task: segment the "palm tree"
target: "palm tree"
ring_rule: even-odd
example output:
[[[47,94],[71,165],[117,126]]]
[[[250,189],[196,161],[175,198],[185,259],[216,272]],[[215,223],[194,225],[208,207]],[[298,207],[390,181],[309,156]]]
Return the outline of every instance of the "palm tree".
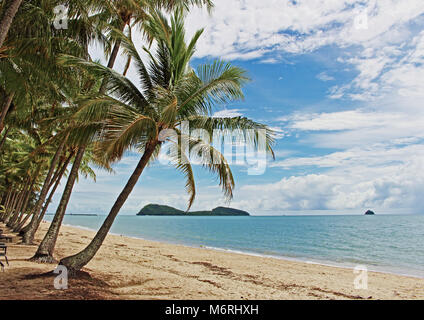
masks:
[[[143,1],[139,0],[99,1],[94,0],[87,3],[88,8],[95,11],[101,11],[101,19],[93,19],[102,27],[95,29],[110,29],[109,35],[111,39],[103,43],[109,48],[108,44],[115,41],[114,48],[111,53],[108,64],[108,68],[113,68],[120,47],[122,32],[128,24],[129,27],[134,19],[133,25],[141,25],[149,10],[156,8],[165,9],[169,11],[173,8],[178,8],[185,11],[192,5],[201,6],[205,4],[209,10],[212,6],[211,0],[161,0]],[[54,248],[59,231],[71,194],[76,175],[70,173],[67,184],[52,224],[39,247],[39,249],[32,259],[33,261],[48,262],[54,262],[53,254]],[[23,238],[25,243],[31,243],[41,220],[40,217],[36,219],[34,215],[29,227],[24,234]],[[83,157],[85,151],[89,143],[85,141],[78,141],[79,148],[73,166],[73,172],[77,172]],[[80,17],[85,7],[70,2],[71,10],[76,17]],[[103,95],[107,87],[108,78],[104,77],[99,90]],[[89,9],[85,15],[88,16],[90,11]],[[90,84],[86,89],[91,90]],[[43,193],[45,199],[46,193]]]
[[[14,104],[14,110],[19,112],[23,105],[31,105],[36,96],[44,95],[44,97],[49,95],[56,104],[64,99],[61,95],[61,88],[72,82],[72,78],[63,73],[54,62],[58,53],[65,53],[82,56],[85,50],[81,44],[81,35],[76,36],[75,23],[70,23],[68,34],[73,36],[64,37],[62,31],[51,28],[51,22],[54,17],[54,8],[62,2],[58,0],[50,1],[24,1],[14,20],[13,27],[9,31],[0,65],[0,79],[1,91],[5,93],[1,103],[0,132],[3,130],[5,118]]]
[[[111,209],[103,224],[89,245],[83,250],[75,255],[61,259],[60,264],[65,265],[70,272],[76,273],[93,258],[101,246],[117,215],[133,189],[147,165],[155,160],[165,142],[176,144],[183,139],[188,139],[191,150],[204,167],[217,175],[224,193],[229,200],[233,195],[234,181],[232,173],[227,161],[222,154],[205,140],[192,138],[181,130],[182,122],[187,121],[191,128],[203,128],[211,134],[214,129],[251,129],[256,130],[254,134],[246,133],[248,143],[258,145],[260,138],[259,129],[265,130],[266,149],[272,155],[273,134],[266,126],[245,118],[211,118],[212,108],[216,103],[225,103],[243,98],[242,86],[248,80],[244,71],[227,63],[217,61],[209,65],[202,65],[195,71],[190,67],[189,62],[195,51],[195,45],[203,30],[199,30],[187,45],[185,41],[184,21],[182,11],[176,10],[171,19],[171,23],[158,11],[153,12],[145,27],[156,38],[157,46],[155,54],[144,48],[150,57],[149,68],[146,67],[131,40],[126,38],[121,39],[126,52],[131,56],[136,65],[142,86],[141,91],[128,79],[107,67],[72,56],[64,56],[60,59],[65,65],[77,66],[99,77],[108,79],[107,88],[110,95],[100,95],[86,99],[77,115],[83,122],[77,132],[85,137],[90,136],[97,140],[96,145],[99,152],[111,163],[120,160],[127,150],[136,150],[142,155],[133,173]],[[195,198],[196,192],[193,170],[188,155],[182,150],[170,154],[176,168],[186,176],[186,187],[190,196],[188,208],[190,208]],[[168,135],[169,129],[177,134],[173,137]],[[210,155],[214,161],[208,161],[204,155]],[[98,129],[98,123],[102,123],[100,133]]]
[[[8,1],[4,1],[1,6],[0,9],[1,10],[3,14],[0,21],[0,48],[2,47],[11,26],[14,18],[22,2],[22,0],[10,0]]]
[[[5,147],[7,152],[1,157],[0,179],[5,187],[3,193],[5,209],[0,219],[6,223],[9,227],[13,227],[23,219],[24,215],[34,196],[39,184],[41,178],[44,174],[46,167],[45,159],[51,155],[47,152],[40,152],[36,154],[32,152],[38,148],[39,138],[36,132],[23,131],[13,131],[11,135],[14,143],[6,142]],[[34,154],[29,158],[28,154]],[[7,198],[13,201],[6,201]]]
[[[88,60],[88,46],[91,40],[99,40],[104,43],[102,32],[105,27],[102,21],[103,17],[101,13],[90,14],[94,4],[88,2],[84,8],[83,1],[70,1],[69,6],[70,10],[69,15],[70,20],[66,31],[51,28],[51,20],[54,16],[54,8],[63,1],[45,1],[35,1],[31,4],[25,3],[20,13],[16,18],[17,27],[9,33],[8,44],[12,49],[8,50],[9,56],[0,68],[0,77],[8,91],[13,93],[14,101],[26,90],[18,90],[23,86],[32,88],[31,84],[26,84],[26,79],[41,79],[39,83],[41,96],[50,103],[52,109],[66,109],[72,111],[70,107],[62,108],[62,104],[70,104],[73,96],[80,94],[85,87],[89,87],[88,80],[66,74],[56,62],[56,58],[59,53],[65,53],[77,55]],[[52,156],[51,164],[37,202],[33,209],[31,222],[22,231],[24,243],[31,243],[43,217],[42,210],[50,186],[51,188],[54,170],[58,171],[62,163],[58,163],[60,157],[65,158],[62,151],[66,141],[66,137],[62,137],[61,143],[57,144],[57,150]],[[64,129],[65,121],[55,127],[55,133],[59,132]],[[50,115],[46,115],[46,119],[52,128],[52,121],[59,122]],[[20,114],[24,105],[31,105],[27,103],[18,103]],[[13,75],[16,80],[12,81],[10,75]],[[2,109],[7,111],[6,106]]]
[[[48,263],[52,263],[57,262],[53,256],[55,246],[68,203],[71,195],[75,180],[78,178],[79,173],[87,178],[89,175],[95,182],[96,176],[93,170],[88,166],[89,161],[99,167],[104,167],[97,157],[92,154],[91,150],[87,150],[83,147],[77,147],[76,155],[70,172],[60,201],[55,214],[49,228],[39,246],[36,253],[30,260],[35,262]],[[48,206],[51,199],[50,195],[49,198],[46,202],[45,206]],[[44,208],[42,213],[45,213],[46,208]],[[51,190],[54,191],[56,186]]]
[[[211,0],[126,0],[119,0],[114,2],[106,1],[100,9],[107,13],[110,18],[108,22],[111,27],[110,38],[107,44],[113,44],[113,46],[106,46],[106,50],[109,55],[108,67],[113,68],[121,46],[121,40],[120,36],[127,26],[131,31],[131,27],[138,26],[145,34],[148,40],[152,40],[148,33],[145,33],[142,26],[150,11],[155,9],[164,10],[171,13],[174,9],[179,9],[187,11],[191,6],[206,7],[209,12],[213,8],[213,4]]]

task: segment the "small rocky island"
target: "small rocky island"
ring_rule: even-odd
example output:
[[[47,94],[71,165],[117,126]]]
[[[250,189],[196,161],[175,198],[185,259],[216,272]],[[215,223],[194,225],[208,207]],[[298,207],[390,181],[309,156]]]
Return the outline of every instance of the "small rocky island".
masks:
[[[154,204],[149,204],[140,210],[140,212],[136,215],[141,216],[251,216],[248,212],[236,209],[224,207],[218,207],[210,211],[202,211],[186,212],[169,206]]]
[[[365,215],[375,215],[375,213],[373,211],[369,210],[367,211],[366,211]]]

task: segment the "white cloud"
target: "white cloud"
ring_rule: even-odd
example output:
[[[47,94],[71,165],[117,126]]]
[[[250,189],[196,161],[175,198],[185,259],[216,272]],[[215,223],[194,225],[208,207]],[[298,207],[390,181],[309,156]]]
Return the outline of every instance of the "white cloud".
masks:
[[[271,57],[269,58],[268,58],[260,60],[260,63],[267,64],[275,64],[280,62],[279,59]]]
[[[243,116],[242,111],[243,110],[237,109],[223,109],[225,110],[218,111],[213,114],[213,117],[220,118],[230,118]]]
[[[331,76],[324,72],[323,72],[317,75],[317,79],[318,79],[325,82],[330,81],[332,81],[336,79],[332,76]]]
[[[285,178],[275,183],[260,185],[243,186],[240,197],[244,199],[234,203],[254,211],[272,211],[276,213],[280,213],[286,210],[335,210],[356,209],[360,212],[368,208],[373,208],[383,211],[394,208],[414,208],[417,213],[424,207],[420,200],[422,196],[422,192],[424,185],[424,157],[407,154],[404,162],[375,167],[367,165],[343,166],[325,173],[317,174],[310,174]],[[256,190],[262,190],[259,194]]]
[[[335,44],[341,47],[353,45],[362,45],[367,46],[372,43],[395,43],[403,40],[407,33],[403,26],[424,12],[424,3],[420,0],[367,0],[312,0],[304,1],[256,0],[215,0],[216,6],[212,16],[208,16],[204,10],[193,10],[188,19],[188,24],[192,32],[202,27],[206,27],[205,35],[201,40],[197,54],[198,57],[211,56],[228,57],[245,59],[262,56],[270,52],[278,51],[296,53],[311,51],[323,46]],[[359,30],[354,26],[355,18],[365,10],[369,13],[367,30]]]
[[[416,101],[410,100],[408,105],[406,101],[394,99],[391,104],[387,104],[385,108],[380,106],[379,111],[360,109],[340,112],[313,114],[297,114],[283,119],[286,123],[285,127],[295,131],[307,134],[303,139],[303,142],[312,144],[316,147],[342,149],[379,143],[392,143],[396,140],[403,139],[417,139],[424,138],[424,133],[422,129],[424,126],[424,109],[420,108],[421,104],[415,105]]]
[[[349,130],[386,126],[390,126],[393,122],[397,122],[406,119],[404,114],[376,112],[369,112],[358,110],[351,110],[349,111],[315,114],[299,114],[291,116],[291,123],[289,124],[289,128],[308,131],[330,131]]]
[[[254,0],[217,0],[213,15],[209,16],[204,10],[196,9],[189,15],[187,24],[191,33],[202,27],[207,28],[199,43],[196,57],[222,57],[228,59],[251,59],[260,58],[262,63],[275,63],[278,59],[282,60],[287,53],[296,54],[311,52],[324,46],[333,46],[341,48],[347,55],[340,57],[338,61],[352,66],[359,73],[352,82],[332,87],[329,96],[334,99],[346,98],[361,101],[368,101],[385,93],[396,91],[405,96],[420,95],[424,92],[422,84],[417,84],[417,79],[424,77],[424,67],[416,64],[422,63],[424,47],[424,32],[418,35],[409,27],[413,23],[422,20],[424,12],[424,2],[420,0],[348,0],[344,1],[334,0],[285,1],[269,0],[258,1]],[[357,29],[355,22],[363,12],[367,12],[367,29]],[[317,76],[323,81],[329,81],[335,79],[324,72]]]
[[[380,166],[386,166],[395,163],[403,163],[408,161],[412,157],[424,157],[424,144],[414,144],[405,146],[376,144],[368,147],[357,147],[340,152],[336,152],[321,156],[311,157],[302,157],[290,158],[280,161],[271,164],[271,167],[281,167],[287,169],[297,167],[311,166],[322,167],[337,168],[335,167],[343,168],[363,166],[373,167]],[[396,142],[401,143],[406,143],[414,140],[401,140]]]
[[[344,68],[355,71],[355,75],[344,83],[340,82],[329,90],[329,98],[342,101],[344,108],[333,112],[298,112],[283,119],[275,125],[281,135],[300,134],[303,144],[316,148],[335,148],[341,150],[320,156],[296,157],[287,150],[276,155],[289,158],[275,162],[273,170],[306,168],[305,174],[283,178],[276,183],[248,185],[238,189],[232,206],[252,211],[310,210],[325,209],[414,207],[423,208],[421,200],[424,183],[424,145],[419,142],[424,136],[424,105],[424,31],[417,30],[424,19],[424,0],[299,0],[295,2],[278,0],[215,0],[216,7],[211,17],[201,10],[193,10],[187,20],[190,35],[199,28],[207,27],[197,46],[196,57],[219,57],[227,59],[257,59],[262,63],[275,63],[283,60],[288,56],[311,52],[325,46],[337,47],[341,54],[335,61]],[[149,202],[157,202],[184,207],[186,199],[179,197],[180,193],[175,191],[165,194],[138,189],[143,196],[148,195]],[[199,195],[196,205],[202,209],[221,204],[219,189]],[[355,20],[364,10],[368,12],[368,29],[355,29]],[[225,109],[215,113],[214,117],[231,117],[242,116],[243,109]],[[125,207],[138,209],[146,197],[139,197],[136,192]],[[324,72],[316,76],[322,81],[333,81],[334,77]],[[319,174],[307,174],[311,167]],[[349,108],[350,101],[355,101],[355,108]]]

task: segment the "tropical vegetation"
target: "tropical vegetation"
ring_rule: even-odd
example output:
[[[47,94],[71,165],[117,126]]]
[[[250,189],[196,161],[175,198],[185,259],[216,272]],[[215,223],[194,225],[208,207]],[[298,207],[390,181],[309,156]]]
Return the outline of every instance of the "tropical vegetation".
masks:
[[[0,221],[22,236],[22,243],[31,245],[59,185],[63,184],[58,206],[48,230],[31,260],[46,263],[56,263],[54,251],[61,227],[74,186],[80,177],[96,179],[95,168],[112,171],[112,165],[120,161],[128,151],[140,153],[139,162],[96,235],[85,249],[75,255],[61,259],[60,263],[75,273],[85,266],[95,255],[101,246],[118,214],[147,166],[155,161],[166,145],[180,146],[181,141],[187,141],[188,149],[170,148],[168,154],[172,165],[185,176],[190,208],[197,196],[192,159],[217,176],[226,199],[232,199],[235,183],[229,163],[221,153],[209,140],[192,134],[192,130],[202,129],[211,136],[215,130],[244,130],[247,143],[256,146],[263,140],[268,153],[272,156],[273,133],[267,126],[243,117],[221,118],[213,117],[216,106],[243,99],[243,86],[249,80],[245,71],[227,62],[219,60],[193,68],[191,62],[203,30],[197,31],[191,39],[187,39],[184,21],[187,13],[194,5],[212,10],[213,4],[208,0],[92,0],[79,1],[7,0],[0,3]],[[67,8],[67,27],[61,30],[54,26],[58,6]],[[103,48],[108,62],[104,65],[91,56],[90,49],[95,46]],[[123,56],[126,61],[123,73],[114,69],[118,56]],[[139,82],[133,82],[126,76],[131,67]],[[182,129],[184,123],[189,125],[189,133]]]

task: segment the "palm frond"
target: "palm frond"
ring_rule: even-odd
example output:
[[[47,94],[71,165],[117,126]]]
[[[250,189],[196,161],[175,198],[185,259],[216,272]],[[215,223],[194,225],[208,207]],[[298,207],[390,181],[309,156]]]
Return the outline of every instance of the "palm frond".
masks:
[[[73,67],[78,67],[88,72],[95,77],[103,79],[107,79],[107,90],[110,94],[115,96],[125,103],[140,106],[147,106],[148,102],[144,96],[130,80],[113,70],[95,62],[90,62],[77,57],[66,55],[59,55],[58,62],[64,66]]]

